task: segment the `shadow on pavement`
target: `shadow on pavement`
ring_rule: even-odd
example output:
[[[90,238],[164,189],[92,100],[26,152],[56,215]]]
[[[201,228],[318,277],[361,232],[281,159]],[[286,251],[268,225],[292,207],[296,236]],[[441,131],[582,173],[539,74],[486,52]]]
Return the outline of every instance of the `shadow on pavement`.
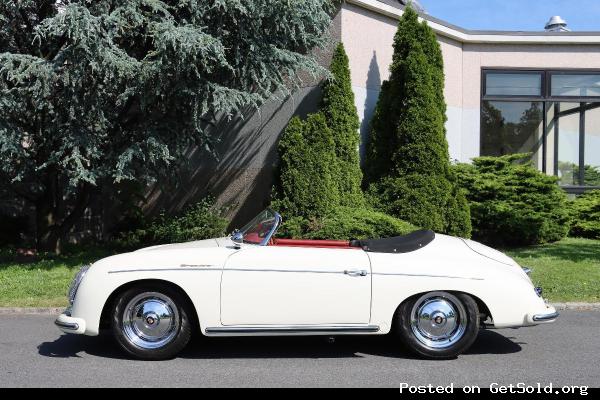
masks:
[[[469,355],[484,354],[510,354],[519,352],[523,348],[519,345],[526,343],[516,342],[513,341],[514,337],[507,337],[493,330],[481,330],[476,340],[469,350],[465,354]]]
[[[393,336],[346,336],[338,337],[331,344],[327,337],[255,337],[219,338],[195,337],[190,344],[178,357],[188,359],[256,359],[279,358],[359,358],[368,355],[397,358],[418,359],[402,348]],[[129,359],[108,333],[97,337],[91,337],[75,335],[63,335],[52,342],[45,342],[38,346],[39,355],[49,357],[63,358],[80,357],[79,353],[83,352],[93,356],[106,358]],[[507,354],[519,352],[521,348],[520,344],[494,331],[482,330],[473,346],[467,351],[465,355],[490,354]]]
[[[129,358],[123,353],[110,335],[101,335],[97,337],[92,337],[80,335],[72,335],[64,334],[52,342],[44,342],[38,346],[38,353],[43,356],[54,358],[80,358],[79,353],[83,352],[88,354],[106,358],[125,359]]]

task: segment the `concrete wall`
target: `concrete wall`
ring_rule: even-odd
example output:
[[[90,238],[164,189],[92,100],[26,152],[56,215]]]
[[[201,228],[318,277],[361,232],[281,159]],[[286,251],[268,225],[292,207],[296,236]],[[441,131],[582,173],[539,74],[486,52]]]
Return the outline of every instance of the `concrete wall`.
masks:
[[[144,211],[151,216],[163,210],[173,214],[209,194],[216,198],[217,204],[228,209],[228,218],[232,219],[232,226],[239,227],[267,206],[274,177],[274,168],[277,162],[277,142],[292,116],[298,115],[302,116],[315,111],[320,100],[320,87],[312,85],[297,91],[292,97],[271,100],[258,111],[249,109],[243,118],[237,118],[231,121],[221,120],[214,129],[214,135],[219,141],[216,151],[217,159],[205,150],[197,148],[191,149],[187,155],[190,159],[189,168],[181,173],[177,187],[162,187],[158,185],[149,189],[146,195]]]

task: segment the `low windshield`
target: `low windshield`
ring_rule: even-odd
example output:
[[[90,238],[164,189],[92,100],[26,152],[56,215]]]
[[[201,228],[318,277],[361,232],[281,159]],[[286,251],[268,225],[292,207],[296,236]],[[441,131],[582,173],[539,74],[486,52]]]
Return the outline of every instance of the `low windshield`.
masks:
[[[267,209],[260,213],[239,231],[243,234],[243,242],[250,244],[263,244],[264,241],[269,239],[271,236],[278,223],[278,216],[274,211]]]

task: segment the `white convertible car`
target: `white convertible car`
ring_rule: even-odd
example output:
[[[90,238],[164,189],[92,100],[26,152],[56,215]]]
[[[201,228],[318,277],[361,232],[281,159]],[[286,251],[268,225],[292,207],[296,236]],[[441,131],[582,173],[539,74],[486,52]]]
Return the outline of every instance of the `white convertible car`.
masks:
[[[455,357],[469,348],[483,325],[499,328],[528,326],[554,321],[559,314],[541,298],[541,289],[535,288],[528,276],[528,271],[506,255],[473,241],[422,231],[403,236],[383,239],[343,241],[276,239],[274,235],[281,221],[280,214],[266,209],[243,228],[226,237],[179,244],[157,246],[109,257],[81,268],[69,291],[70,307],[54,322],[63,332],[95,336],[104,328],[110,328],[119,344],[130,354],[141,359],[157,360],[173,357],[186,346],[195,328],[207,336],[278,335],[380,335],[392,332],[412,351],[424,357],[439,359]]]

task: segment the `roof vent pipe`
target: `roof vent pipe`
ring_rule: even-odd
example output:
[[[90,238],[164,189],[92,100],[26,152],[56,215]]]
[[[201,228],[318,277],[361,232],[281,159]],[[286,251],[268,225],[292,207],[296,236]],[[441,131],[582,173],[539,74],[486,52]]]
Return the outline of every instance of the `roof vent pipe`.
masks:
[[[567,26],[567,22],[559,16],[554,16],[550,18],[550,20],[546,23],[545,27],[545,31],[550,32],[570,32],[570,30]]]
[[[425,9],[418,0],[399,0],[399,1],[402,5],[409,6],[409,5],[413,7],[418,13],[426,13]]]

